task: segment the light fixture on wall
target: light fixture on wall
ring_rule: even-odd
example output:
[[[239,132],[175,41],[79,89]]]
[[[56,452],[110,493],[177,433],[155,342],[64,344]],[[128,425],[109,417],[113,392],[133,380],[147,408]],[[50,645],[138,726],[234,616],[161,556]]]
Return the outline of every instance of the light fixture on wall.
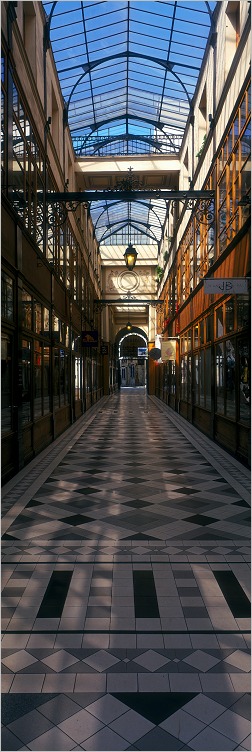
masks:
[[[124,255],[126,266],[130,271],[134,268],[136,262],[137,256],[138,255],[136,250],[133,246],[131,242],[130,236],[131,218],[131,202],[129,202],[128,207],[128,246],[125,251]]]
[[[129,332],[132,328],[132,326],[129,320],[126,325],[126,328]]]

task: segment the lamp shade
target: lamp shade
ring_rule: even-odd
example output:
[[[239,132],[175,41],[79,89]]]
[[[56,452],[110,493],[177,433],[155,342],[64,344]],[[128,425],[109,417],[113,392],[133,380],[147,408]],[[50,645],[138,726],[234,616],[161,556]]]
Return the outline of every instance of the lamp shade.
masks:
[[[129,270],[132,270],[134,267],[136,262],[137,256],[138,255],[136,250],[130,242],[129,245],[126,249],[124,255],[126,265]]]
[[[126,329],[129,330],[133,329],[132,328],[132,326],[129,320],[126,325]]]

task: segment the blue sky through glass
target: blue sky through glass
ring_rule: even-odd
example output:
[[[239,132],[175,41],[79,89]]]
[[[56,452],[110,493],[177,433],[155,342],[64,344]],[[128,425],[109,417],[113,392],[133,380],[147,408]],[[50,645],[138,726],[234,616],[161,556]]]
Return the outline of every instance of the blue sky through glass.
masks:
[[[68,121],[77,155],[110,155],[117,154],[178,152],[187,120],[211,26],[211,15],[217,3],[198,0],[135,1],[111,0],[84,2],[72,0],[57,3],[43,2],[45,12],[50,19],[50,39],[64,99],[68,107]],[[107,209],[107,224],[114,222],[117,214],[119,226],[128,221],[122,204]],[[150,223],[150,201],[145,212],[142,206],[141,211]],[[97,236],[104,236],[104,226],[97,223]],[[155,227],[155,233],[161,235],[160,227]],[[92,210],[96,216],[98,207]],[[137,227],[137,216],[133,218]]]

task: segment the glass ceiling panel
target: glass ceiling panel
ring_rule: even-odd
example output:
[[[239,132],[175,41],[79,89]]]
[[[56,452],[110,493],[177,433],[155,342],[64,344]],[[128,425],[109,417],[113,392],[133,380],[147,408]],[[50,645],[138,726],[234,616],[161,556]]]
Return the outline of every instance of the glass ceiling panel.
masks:
[[[211,27],[211,19],[216,3],[197,0],[106,0],[87,2],[79,0],[43,2],[47,19],[51,43],[63,95],[68,110],[68,121],[76,154],[80,156],[104,156],[129,154],[178,153],[187,121]],[[139,244],[144,243],[156,249],[166,212],[166,204],[162,200],[126,203],[107,201],[99,203],[92,202],[91,211],[98,239],[103,245],[103,238],[115,248],[115,243],[127,244],[127,237]]]

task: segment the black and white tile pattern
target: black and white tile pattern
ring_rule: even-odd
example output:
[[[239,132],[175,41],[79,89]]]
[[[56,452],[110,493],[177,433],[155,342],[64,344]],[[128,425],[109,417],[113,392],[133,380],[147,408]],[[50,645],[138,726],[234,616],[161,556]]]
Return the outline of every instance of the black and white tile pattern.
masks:
[[[122,389],[120,394],[103,400],[58,442],[51,453],[47,451],[3,490],[2,639],[2,750],[127,750],[219,750],[250,749],[250,686],[249,629],[250,555],[249,472],[201,434],[154,398],[147,398],[144,389]]]

